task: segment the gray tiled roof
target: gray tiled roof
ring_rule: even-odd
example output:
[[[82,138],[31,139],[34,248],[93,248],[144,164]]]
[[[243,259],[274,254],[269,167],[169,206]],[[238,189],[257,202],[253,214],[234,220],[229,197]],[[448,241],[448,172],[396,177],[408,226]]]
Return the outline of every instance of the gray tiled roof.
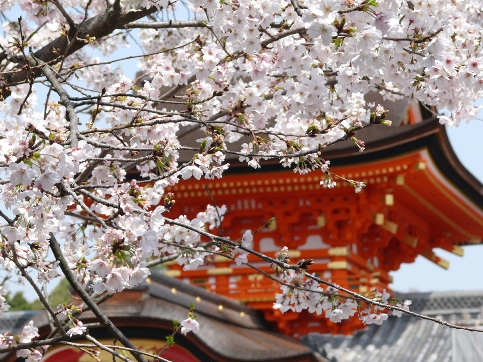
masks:
[[[15,333],[25,324],[29,322],[35,315],[39,313],[39,311],[16,311],[14,312],[6,312],[3,317],[0,318],[0,334],[7,332],[11,332]]]
[[[304,337],[304,342],[330,360],[334,362],[409,362],[430,362],[434,361],[443,362],[453,361],[451,353],[452,347],[452,333],[460,333],[449,328],[433,322],[408,316],[400,318],[391,317],[380,326],[371,325],[351,336],[336,336],[324,334],[312,334]],[[483,291],[458,291],[451,292],[415,293],[400,295],[400,299],[410,299],[413,303],[411,310],[453,323],[458,324],[462,321],[469,324],[476,319],[481,317],[483,302]]]
[[[414,293],[399,294],[398,297],[403,300],[408,299],[412,301],[411,310],[429,315],[459,313],[479,313],[481,308],[483,305],[483,291],[450,291],[446,292]]]

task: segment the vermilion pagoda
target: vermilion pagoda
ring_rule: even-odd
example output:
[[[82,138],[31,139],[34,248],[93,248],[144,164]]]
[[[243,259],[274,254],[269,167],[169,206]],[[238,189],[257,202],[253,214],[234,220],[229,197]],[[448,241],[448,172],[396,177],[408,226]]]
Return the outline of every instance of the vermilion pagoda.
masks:
[[[175,196],[176,204],[171,214],[185,214],[190,218],[214,202],[206,192],[206,185],[218,206],[225,204],[229,210],[223,221],[224,235],[234,240],[240,238],[245,230],[256,230],[273,217],[275,222],[255,234],[254,249],[272,256],[284,246],[289,247],[292,263],[305,259],[314,259],[315,263],[310,270],[329,281],[362,294],[375,290],[390,289],[391,278],[388,272],[397,270],[402,263],[412,263],[419,254],[447,269],[450,264],[433,252],[436,247],[463,256],[463,245],[483,242],[483,186],[461,165],[451,147],[445,130],[436,119],[425,119],[425,109],[411,104],[400,125],[391,127],[377,126],[358,132],[357,136],[366,142],[366,151],[360,153],[353,143],[347,142],[332,146],[323,157],[331,161],[331,171],[348,179],[364,181],[367,185],[361,193],[355,193],[352,186],[340,181],[335,189],[325,189],[319,184],[323,175],[319,171],[300,176],[276,164],[266,165],[255,172],[243,165],[232,164],[230,171],[221,180],[205,181],[190,180],[181,182],[170,190]],[[174,261],[166,273],[225,296],[245,302],[250,306],[263,312],[266,320],[272,322],[275,328],[288,335],[297,336],[312,332],[351,333],[363,325],[355,318],[337,325],[316,314],[287,312],[283,314],[272,308],[279,285],[251,268],[237,265],[227,258],[217,257],[212,264],[193,271],[183,271]],[[273,272],[267,263],[250,256],[249,262],[269,274]]]

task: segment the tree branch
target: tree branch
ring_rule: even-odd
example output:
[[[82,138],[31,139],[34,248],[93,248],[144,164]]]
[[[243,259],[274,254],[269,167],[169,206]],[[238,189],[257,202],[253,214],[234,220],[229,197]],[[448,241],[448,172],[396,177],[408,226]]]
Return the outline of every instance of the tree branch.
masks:
[[[25,267],[21,264],[19,260],[15,249],[16,245],[11,245],[13,261],[19,270],[23,278],[27,280],[34,290],[42,304],[54,322],[55,326],[59,330],[61,335],[65,338],[67,335],[62,325],[58,319],[56,314],[51,307],[49,303],[44,296],[42,292],[34,281],[30,276],[25,270]]]
[[[64,257],[60,246],[53,233],[50,233],[50,239],[49,243],[52,251],[57,261],[59,261],[59,265],[62,271],[74,290],[108,331],[126,347],[133,349],[132,353],[138,362],[147,362],[140,352],[136,350],[136,348],[114,324],[110,320],[100,309],[96,303],[95,304],[82,286],[77,280],[77,278],[72,271]]]
[[[43,65],[41,69],[43,74],[44,74],[51,85],[60,98],[60,102],[66,109],[66,117],[70,127],[71,148],[75,149],[78,148],[78,126],[80,122],[75,111],[73,103],[70,100],[68,94],[62,86],[53,72],[48,65]],[[31,64],[35,62],[31,59]]]
[[[202,21],[180,21],[176,22],[170,21],[165,22],[134,22],[126,24],[118,29],[133,29],[137,28],[142,29],[153,29],[172,28],[176,28],[199,27],[207,27],[206,22]]]
[[[67,56],[74,53],[89,43],[88,39],[100,39],[110,34],[121,26],[142,18],[153,13],[157,10],[154,6],[148,9],[140,8],[127,11],[120,9],[110,9],[105,12],[85,21],[78,29],[77,36],[75,39],[69,39],[65,36],[60,36],[33,54],[33,57],[45,63],[58,62],[64,53]],[[0,98],[7,99],[11,93],[9,86],[28,81],[28,71],[24,68],[25,60],[20,57],[13,57],[8,59],[12,62],[19,63],[11,72],[0,73],[0,79],[3,78],[2,87],[0,90]],[[37,68],[33,70],[33,76],[38,77],[42,72]]]

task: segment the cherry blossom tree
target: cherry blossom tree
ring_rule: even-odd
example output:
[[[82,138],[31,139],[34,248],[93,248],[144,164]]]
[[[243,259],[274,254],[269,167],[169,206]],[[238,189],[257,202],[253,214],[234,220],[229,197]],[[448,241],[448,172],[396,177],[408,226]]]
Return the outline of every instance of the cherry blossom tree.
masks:
[[[439,121],[449,125],[472,119],[479,109],[472,103],[482,96],[482,8],[479,0],[396,0],[172,0],[21,0],[4,0],[0,5],[4,18],[0,57],[0,128],[1,266],[8,281],[24,280],[32,286],[56,328],[49,340],[35,341],[39,330],[30,322],[19,336],[0,335],[0,352],[16,350],[18,356],[34,362],[41,358],[43,347],[81,335],[93,340],[80,320],[82,310],[90,309],[139,362],[146,359],[97,306],[104,296],[136,286],[150,274],[149,267],[175,258],[185,270],[199,268],[212,253],[222,253],[242,265],[250,252],[273,266],[274,277],[282,286],[273,308],[323,314],[335,323],[353,316],[368,324],[380,324],[391,314],[409,313],[410,301],[397,301],[381,290],[371,299],[333,285],[310,273],[310,259],[292,266],[285,248],[273,259],[252,250],[253,231],[247,231],[234,241],[206,231],[205,225],[219,225],[226,209],[211,206],[191,220],[183,216],[172,220],[164,214],[175,202],[164,189],[193,177],[198,180],[220,178],[228,168],[227,154],[255,169],[263,167],[263,160],[274,159],[298,173],[323,172],[325,187],[333,187],[336,182],[348,182],[358,193],[365,184],[340,178],[329,170],[330,162],[321,157],[322,150],[339,141],[351,139],[362,152],[365,144],[355,136],[358,130],[374,124],[390,125],[390,116],[381,105],[369,103],[365,96],[372,90],[393,101],[405,96],[446,112]],[[83,302],[83,306],[52,306],[44,295],[42,289],[60,275],[64,275]],[[178,328],[183,335],[199,328],[192,310]],[[4,299],[8,283],[0,287],[0,315],[9,308]],[[194,141],[188,135],[201,130],[205,136]],[[119,49],[130,46],[129,56],[118,56]],[[137,73],[125,71],[135,63]]]

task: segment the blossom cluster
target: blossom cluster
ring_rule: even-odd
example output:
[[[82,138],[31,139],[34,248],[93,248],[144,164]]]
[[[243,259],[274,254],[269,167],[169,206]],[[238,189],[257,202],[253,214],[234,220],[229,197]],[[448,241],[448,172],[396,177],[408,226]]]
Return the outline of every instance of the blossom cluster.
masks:
[[[373,324],[381,325],[387,319],[389,314],[400,317],[402,316],[401,310],[408,311],[412,301],[407,300],[403,302],[391,297],[385,290],[381,293],[376,290],[372,292],[373,297],[356,297],[350,294],[341,292],[341,288],[336,285],[329,283],[325,283],[329,285],[325,290],[315,278],[308,277],[304,270],[286,269],[284,270],[276,267],[278,277],[281,283],[281,293],[276,295],[276,300],[272,307],[279,310],[283,313],[290,311],[300,312],[305,309],[310,313],[314,313],[318,315],[324,314],[326,318],[333,322],[338,323],[355,315],[366,325]],[[282,261],[287,249],[285,247],[278,255],[278,259]]]
[[[165,192],[165,188],[192,178],[196,180],[222,178],[230,163],[240,162],[259,170],[266,159],[274,159],[299,174],[323,172],[322,185],[331,189],[338,182],[347,182],[359,193],[365,185],[359,181],[340,178],[329,170],[330,161],[322,158],[325,147],[349,139],[363,152],[365,145],[356,132],[373,124],[391,125],[390,116],[383,105],[370,103],[369,92],[378,92],[388,101],[407,98],[447,111],[440,121],[451,125],[473,118],[479,108],[473,101],[483,96],[483,50],[481,46],[483,10],[479,1],[423,0],[415,2],[399,0],[281,0],[185,1],[191,17],[180,20],[178,3],[165,0],[124,1],[85,0],[53,1],[21,0],[22,19],[3,23],[0,51],[0,205],[0,266],[15,281],[21,270],[32,275],[35,283],[46,285],[58,276],[59,263],[65,261],[79,283],[91,294],[119,292],[145,281],[152,261],[174,258],[188,271],[206,264],[213,253],[226,252],[240,265],[247,262],[254,235],[245,233],[239,242],[207,240],[200,237],[219,228],[227,208],[210,206],[194,218],[165,216],[175,208],[176,196]],[[366,323],[379,323],[385,318],[376,307],[368,309],[295,273],[284,273],[284,286],[275,306],[283,311],[307,309],[337,322],[357,313]],[[52,259],[49,242],[55,237],[63,243],[61,260]],[[8,0],[0,3],[2,13],[10,11],[18,2]],[[76,319],[69,335],[84,333],[83,325]],[[131,46],[129,57],[118,57],[118,49]],[[192,321],[185,321],[184,331],[197,328]],[[0,296],[0,314],[7,310],[4,298]],[[114,18],[117,29],[111,29]]]
[[[10,307],[6,301],[6,299],[1,295],[3,294],[4,296],[8,292],[6,287],[4,286],[0,286],[0,316],[1,318],[4,314],[4,312],[8,311]]]
[[[0,348],[5,347],[9,347],[17,344],[21,344],[30,343],[34,338],[39,336],[38,332],[38,328],[33,325],[33,321],[31,321],[23,327],[22,332],[18,335],[13,335],[8,332],[4,334],[0,334]],[[17,357],[24,358],[27,362],[31,362],[40,361],[44,351],[32,348],[27,349],[25,348],[22,349],[18,349],[16,353]]]

